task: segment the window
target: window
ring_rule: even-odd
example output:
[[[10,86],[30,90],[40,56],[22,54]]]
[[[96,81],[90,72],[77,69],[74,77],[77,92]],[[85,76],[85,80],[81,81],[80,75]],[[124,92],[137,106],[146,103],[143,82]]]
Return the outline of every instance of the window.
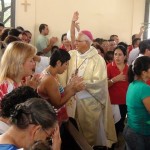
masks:
[[[0,0],[0,22],[3,22],[6,27],[15,27],[15,0]]]
[[[147,39],[150,38],[150,0],[146,0],[145,7],[145,16],[144,20],[145,32],[144,31],[143,39]]]

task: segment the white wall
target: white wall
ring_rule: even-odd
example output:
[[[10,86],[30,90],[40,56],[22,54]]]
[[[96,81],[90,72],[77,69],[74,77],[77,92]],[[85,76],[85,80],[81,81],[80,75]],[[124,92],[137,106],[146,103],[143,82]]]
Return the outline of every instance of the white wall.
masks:
[[[33,34],[33,39],[32,43],[35,43],[36,38],[39,33],[38,27],[41,23],[45,23],[49,25],[50,31],[50,36],[56,36],[60,38],[63,33],[67,32],[70,26],[71,19],[74,11],[78,10],[80,14],[79,22],[80,22],[81,29],[88,29],[94,34],[94,38],[99,37],[108,39],[111,34],[117,34],[120,38],[120,40],[125,42],[130,43],[131,39],[131,35],[138,32],[142,22],[144,21],[145,0],[87,0],[27,0],[30,4],[27,9],[27,12],[24,11],[24,7],[20,4],[25,0],[17,0],[16,3],[16,26],[22,26],[26,29],[30,30]]]
[[[132,24],[131,33],[134,34],[138,32],[140,27],[142,24],[143,23],[144,23],[145,8],[145,0],[133,0],[133,7],[132,20]]]

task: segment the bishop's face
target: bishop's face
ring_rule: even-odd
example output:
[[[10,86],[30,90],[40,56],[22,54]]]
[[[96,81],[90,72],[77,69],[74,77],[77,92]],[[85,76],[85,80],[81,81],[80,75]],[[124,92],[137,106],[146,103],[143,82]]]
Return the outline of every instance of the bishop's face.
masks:
[[[79,33],[79,34],[75,42],[76,49],[81,53],[84,53],[86,51],[90,48],[88,42],[85,37],[82,33]]]

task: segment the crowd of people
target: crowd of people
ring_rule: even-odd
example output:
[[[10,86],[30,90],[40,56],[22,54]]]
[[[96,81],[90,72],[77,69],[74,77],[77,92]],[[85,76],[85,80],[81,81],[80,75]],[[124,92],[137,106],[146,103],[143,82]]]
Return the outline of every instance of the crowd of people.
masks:
[[[85,139],[91,147],[115,150],[119,144],[120,134],[123,138],[124,142],[121,149],[132,150],[148,150],[150,146],[150,91],[150,39],[142,40],[141,38],[145,27],[141,27],[139,33],[133,35],[131,45],[121,41],[117,35],[110,35],[110,39],[94,38],[91,32],[87,30],[81,30],[78,23],[79,17],[79,13],[74,11],[70,26],[70,31],[62,34],[61,41],[61,46],[55,45],[59,38],[55,37],[48,39],[49,29],[47,24],[41,24],[39,27],[39,36],[37,37],[35,46],[31,44],[32,33],[20,26],[13,28],[6,28],[0,22],[0,36],[1,40],[0,47],[0,134],[0,150],[15,150],[22,148],[29,150],[63,150],[62,146],[65,132],[61,130],[64,122],[67,122],[71,118],[75,121],[78,131]]]

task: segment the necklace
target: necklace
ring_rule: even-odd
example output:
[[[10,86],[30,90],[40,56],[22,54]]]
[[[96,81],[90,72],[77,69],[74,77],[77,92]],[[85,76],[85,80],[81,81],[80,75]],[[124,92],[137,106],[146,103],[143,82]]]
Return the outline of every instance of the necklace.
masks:
[[[51,74],[49,70],[45,70],[46,75],[50,75],[51,76],[58,82],[58,78],[57,75],[55,76]]]
[[[79,70],[79,69],[87,59],[87,58],[83,60],[81,64],[77,67],[77,56],[76,58],[76,66],[75,75],[77,75]]]
[[[76,56],[76,66],[75,75],[79,74],[78,73],[79,69],[87,59],[87,58],[84,59],[81,64],[77,67],[77,54]],[[93,46],[93,48],[89,50],[86,52],[84,53],[86,53],[93,50],[94,48]]]

